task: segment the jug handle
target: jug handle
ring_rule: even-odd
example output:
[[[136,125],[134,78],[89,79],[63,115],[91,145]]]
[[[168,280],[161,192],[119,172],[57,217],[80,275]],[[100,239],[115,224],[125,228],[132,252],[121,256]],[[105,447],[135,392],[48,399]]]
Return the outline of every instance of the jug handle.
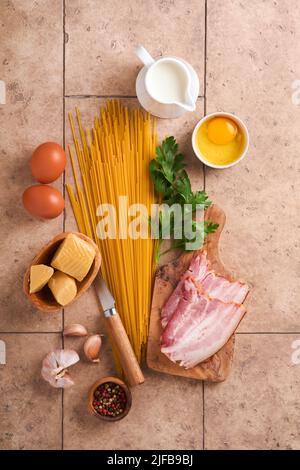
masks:
[[[137,56],[145,66],[149,66],[153,64],[155,61],[153,58],[144,47],[140,45],[141,46],[136,47],[135,52],[135,53]]]

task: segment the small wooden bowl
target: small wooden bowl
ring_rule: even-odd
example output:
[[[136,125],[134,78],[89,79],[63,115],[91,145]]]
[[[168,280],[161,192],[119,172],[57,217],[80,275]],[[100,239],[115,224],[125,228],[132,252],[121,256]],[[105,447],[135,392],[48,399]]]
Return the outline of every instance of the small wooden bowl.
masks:
[[[97,245],[88,237],[81,233],[73,232],[62,232],[45,245],[35,257],[29,266],[24,276],[23,289],[30,302],[38,309],[47,312],[56,312],[64,308],[59,304],[57,303],[47,285],[39,292],[30,294],[29,290],[30,284],[30,269],[32,265],[41,264],[50,265],[52,259],[57,249],[63,240],[71,233],[84,240],[95,248],[95,257],[91,267],[86,277],[80,282],[76,281],[77,285],[77,295],[66,307],[77,299],[89,288],[96,276],[99,270],[101,262],[101,256]]]
[[[124,418],[129,412],[131,408],[132,402],[132,398],[131,391],[123,381],[116,377],[108,376],[101,379],[94,383],[89,392],[88,397],[88,406],[89,412],[97,417],[102,420],[111,422],[118,421]],[[108,382],[112,382],[121,386],[125,392],[127,401],[124,412],[120,415],[113,417],[103,416],[97,413],[93,406],[94,393],[98,386],[102,384]]]

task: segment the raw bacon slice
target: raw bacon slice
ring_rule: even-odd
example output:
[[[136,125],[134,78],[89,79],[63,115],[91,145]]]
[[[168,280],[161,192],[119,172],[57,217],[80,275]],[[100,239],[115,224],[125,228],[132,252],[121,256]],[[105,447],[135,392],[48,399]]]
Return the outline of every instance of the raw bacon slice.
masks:
[[[232,302],[240,304],[244,301],[249,289],[247,285],[239,281],[231,282],[221,276],[216,274],[210,267],[210,263],[207,259],[207,255],[206,251],[204,251],[192,259],[189,269],[184,274],[166,303],[162,309],[161,314],[161,320],[162,326],[164,329],[176,310],[183,295],[184,283],[186,279],[191,279],[196,285],[200,293],[210,297],[221,300],[223,302]]]
[[[245,309],[242,303],[248,292],[248,285],[239,281],[231,282],[214,272],[211,268],[205,251],[192,259],[189,269],[185,272],[174,291],[163,308],[161,321],[164,329],[161,339],[161,350],[172,362],[178,362],[186,368],[190,368],[210,357],[224,346],[237,327],[245,313]]]
[[[200,290],[211,298],[218,299],[224,302],[233,302],[239,304],[243,302],[247,294],[249,289],[247,285],[239,281],[230,282],[223,277],[218,275],[211,271],[198,283]]]
[[[209,265],[207,259],[207,255],[204,250],[201,254],[193,258],[189,267],[181,279],[178,283],[175,289],[164,306],[161,312],[161,321],[163,328],[165,327],[175,311],[181,299],[183,294],[184,282],[187,279],[191,278],[199,282],[209,273]]]
[[[197,301],[185,305],[181,304],[174,314],[163,333],[161,339],[161,350],[168,358],[174,362],[180,361],[180,365],[186,368],[190,368],[203,361],[209,358],[224,346],[238,325],[245,313],[245,306],[232,303],[225,303],[216,299],[212,300],[198,293]]]

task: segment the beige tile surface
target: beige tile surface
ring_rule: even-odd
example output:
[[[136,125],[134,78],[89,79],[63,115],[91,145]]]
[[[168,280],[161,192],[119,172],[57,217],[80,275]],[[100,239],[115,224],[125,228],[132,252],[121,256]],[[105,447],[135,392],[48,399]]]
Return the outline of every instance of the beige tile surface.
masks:
[[[201,84],[200,94],[203,93],[204,47],[204,0],[191,0],[187,2],[183,0],[144,0],[140,1],[130,0],[101,0],[66,0],[66,94],[121,95],[135,96],[135,80],[140,64],[134,53],[134,48],[139,44],[143,44],[154,57],[165,55],[174,55],[184,58],[194,66],[199,76]]]
[[[205,385],[205,449],[300,449],[300,443],[299,438],[300,434],[299,415],[300,411],[299,388],[300,384],[299,373],[300,365],[292,364],[292,355],[295,351],[292,346],[294,341],[299,339],[299,335],[279,334],[268,335],[241,334],[236,336],[236,347],[235,362],[231,376],[227,382],[217,385]]]
[[[1,233],[0,263],[1,267],[0,278],[1,291],[0,312],[0,331],[45,331],[49,329],[58,330],[61,324],[60,315],[47,315],[38,313],[30,306],[22,292],[22,279],[27,266],[37,251],[46,242],[62,229],[62,216],[51,221],[40,221],[29,216],[22,207],[22,193],[27,186],[34,184],[30,174],[29,161],[33,149],[39,144],[47,140],[62,141],[63,118],[62,112],[62,12],[60,0],[53,1],[50,9],[47,0],[36,2],[25,2],[18,0],[3,2],[1,7],[0,48],[0,79],[5,81],[7,90],[6,104],[0,107],[0,123],[1,133],[0,148],[1,168],[0,179]]]
[[[209,195],[226,210],[227,223],[222,240],[222,256],[227,266],[254,287],[249,300],[249,312],[239,331],[270,333],[237,335],[233,371],[226,383],[205,386],[204,403],[205,433],[203,437],[203,405],[202,384],[145,370],[146,382],[133,390],[133,407],[127,418],[113,425],[101,422],[87,413],[87,392],[92,383],[102,375],[116,374],[108,338],[104,336],[100,364],[90,364],[83,358],[83,339],[65,338],[65,346],[78,350],[82,361],[71,369],[76,385],[64,393],[64,414],[62,427],[62,392],[53,389],[40,378],[41,360],[50,350],[61,346],[61,336],[55,333],[62,327],[61,314],[48,316],[30,307],[21,290],[23,274],[28,263],[39,248],[63,228],[63,217],[50,221],[35,221],[23,211],[20,200],[24,187],[33,184],[28,165],[32,149],[45,140],[63,141],[63,2],[8,0],[1,7],[0,34],[0,80],[5,80],[7,87],[7,104],[0,107],[1,209],[0,288],[0,338],[7,344],[7,366],[0,365],[0,449],[60,449],[63,433],[65,449],[202,449],[203,438],[206,449],[300,449],[299,408],[299,365],[292,364],[293,342],[299,339],[298,305],[299,301],[299,189],[300,175],[298,143],[300,107],[292,104],[292,82],[300,78],[299,45],[300,6],[294,1],[207,0],[207,112],[218,110],[232,111],[242,117],[249,126],[251,145],[247,159],[235,168],[222,171],[206,170],[206,188]],[[65,0],[65,95],[135,95],[134,83],[140,64],[133,54],[134,45],[141,43],[155,56],[173,54],[186,58],[198,71],[203,95],[205,18],[205,0],[98,1],[94,0]],[[196,112],[175,120],[158,121],[159,137],[174,134],[187,157],[189,174],[195,189],[202,189],[204,182],[203,167],[192,154],[190,138],[194,125],[203,114],[204,102],[199,98]],[[83,323],[91,333],[106,333],[94,293],[90,291],[65,311],[64,324]],[[102,100],[85,98],[66,98],[66,112],[80,106],[85,124],[89,125]],[[67,230],[77,229],[66,197],[65,225]],[[66,143],[71,141],[68,123],[65,123]],[[68,166],[65,181],[73,181]],[[128,99],[130,106],[137,105],[136,99]],[[30,331],[49,333],[24,334]]]
[[[297,2],[281,1],[251,2],[236,0],[229,2],[218,0],[208,4],[207,112],[222,110],[237,113],[246,123],[250,131],[251,145],[247,158],[235,167],[227,170],[206,170],[206,190],[224,209],[227,215],[227,225],[222,240],[222,252],[225,263],[238,275],[246,279],[254,289],[249,300],[249,313],[240,327],[240,331],[300,331],[298,310],[299,300],[300,246],[299,242],[300,230],[299,217],[300,205],[299,129],[300,107],[292,104],[292,82],[300,76],[299,47],[300,35],[298,25],[300,14],[300,6]]]
[[[100,364],[90,364],[82,360],[79,365],[74,366],[74,379],[76,371],[76,386],[66,391],[64,397],[64,445],[66,449],[138,449],[202,449],[202,387],[200,382],[185,380],[174,377],[156,374],[145,370],[146,382],[132,390],[133,400],[132,409],[126,418],[113,424],[104,422],[89,414],[87,410],[87,396],[89,389],[96,380],[104,376],[115,374],[106,338],[104,338],[104,345]],[[67,338],[66,346],[82,351],[82,340]]]
[[[17,450],[28,449],[61,449],[61,425],[62,397],[61,390],[54,389],[43,380],[40,374],[42,361],[47,353],[54,349],[61,347],[60,335],[52,334],[0,334],[1,340],[5,341],[7,352],[6,365],[0,365],[0,420],[1,424],[0,431],[0,449],[4,450],[13,449]]]

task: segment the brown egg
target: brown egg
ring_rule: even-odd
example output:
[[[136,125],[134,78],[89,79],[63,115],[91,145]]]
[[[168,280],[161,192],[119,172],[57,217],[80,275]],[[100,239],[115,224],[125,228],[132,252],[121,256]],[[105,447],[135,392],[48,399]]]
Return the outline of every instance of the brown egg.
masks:
[[[35,185],[27,188],[24,192],[22,197],[23,203],[24,208],[33,216],[39,218],[51,219],[56,217],[60,215],[64,209],[64,199],[61,193],[56,189],[50,186],[44,185]]]
[[[45,142],[36,148],[32,155],[31,162],[31,169],[32,175],[35,179],[41,183],[50,183],[54,181],[61,175],[65,168],[66,164],[66,157],[64,149],[58,144],[54,142]]]

